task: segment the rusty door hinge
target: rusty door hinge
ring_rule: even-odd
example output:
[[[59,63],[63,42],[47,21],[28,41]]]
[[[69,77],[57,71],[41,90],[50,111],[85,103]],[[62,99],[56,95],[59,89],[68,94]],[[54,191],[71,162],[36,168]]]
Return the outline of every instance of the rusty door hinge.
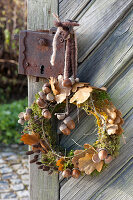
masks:
[[[47,30],[43,31],[31,31],[27,30],[25,31],[21,31],[19,37],[19,67],[18,72],[19,74],[30,75],[37,77],[43,77],[48,78],[52,76],[52,77],[56,77],[60,74],[63,74],[64,64],[64,58],[65,46],[64,41],[62,37],[58,37],[57,42],[57,51],[55,63],[55,67],[50,64],[50,59],[53,51],[52,44],[55,31],[51,31]]]

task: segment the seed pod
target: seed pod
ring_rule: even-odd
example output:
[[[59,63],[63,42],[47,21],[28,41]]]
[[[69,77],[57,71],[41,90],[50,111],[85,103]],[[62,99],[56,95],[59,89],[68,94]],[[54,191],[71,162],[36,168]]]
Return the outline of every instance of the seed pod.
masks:
[[[48,87],[43,86],[42,89],[42,91],[46,94],[50,93],[51,91],[52,90]]]
[[[61,132],[65,135],[69,135],[70,133],[70,128],[69,130],[65,124],[62,124],[59,128]]]
[[[42,115],[45,117],[43,118],[50,119],[52,116],[48,109],[43,109],[42,111]]]
[[[43,165],[41,165],[37,168],[39,169],[43,169]]]
[[[30,160],[30,163],[33,163],[37,161],[37,159],[34,159]]]
[[[49,171],[50,167],[48,166],[43,166],[43,171]]]
[[[72,83],[70,79],[65,79],[64,81],[63,79],[62,86],[65,87],[71,87],[72,85]]]
[[[23,119],[19,119],[18,122],[19,124],[24,125],[24,121],[25,122]]]
[[[36,162],[37,165],[42,165],[42,162],[38,162],[40,161]]]
[[[94,154],[92,157],[92,161],[95,163],[99,163],[101,161],[98,155],[98,153]]]
[[[34,154],[34,151],[28,151],[27,150],[26,155],[29,155]]]
[[[20,119],[24,119],[24,112],[20,112],[18,115],[18,116]]]
[[[124,123],[124,122],[123,118],[120,118],[120,122],[119,125],[123,125]]]
[[[121,135],[123,133],[123,129],[119,126],[117,131],[116,132],[117,135]]]
[[[110,155],[109,154],[105,160],[104,159],[105,163],[105,164],[109,164],[113,159],[114,158]]]
[[[46,96],[44,92],[42,91],[38,92],[38,93],[41,99],[45,101],[46,100]]]
[[[65,118],[63,122],[65,123],[63,124],[66,124],[69,129],[74,129],[75,128],[75,124],[71,117],[66,117],[68,118]]]
[[[118,116],[117,116],[114,122],[114,124],[119,124],[121,121],[120,117]]]
[[[47,100],[49,101],[53,101],[54,99],[54,95],[52,93],[48,93],[46,97]]]
[[[78,169],[73,169],[72,172],[72,177],[75,178],[79,178],[79,177],[81,173]]]
[[[44,84],[43,87],[50,87],[51,86],[50,83],[48,83],[48,82]]]
[[[29,115],[25,113],[24,114],[24,119],[25,121],[29,121],[30,119],[30,115]]]
[[[62,114],[57,114],[57,119],[59,120],[63,120],[65,118],[65,114],[64,113]]]
[[[106,150],[103,149],[99,151],[101,152],[98,153],[98,155],[101,161],[102,160],[103,160],[107,158],[107,154],[108,155]]]
[[[40,98],[38,98],[36,102],[40,108],[46,108],[47,107],[47,103],[45,102]]]

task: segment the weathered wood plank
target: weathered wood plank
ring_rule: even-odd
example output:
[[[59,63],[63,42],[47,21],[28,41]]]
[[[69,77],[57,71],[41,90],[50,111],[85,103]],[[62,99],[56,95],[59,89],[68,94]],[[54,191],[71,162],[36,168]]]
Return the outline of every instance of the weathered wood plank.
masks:
[[[97,51],[93,53],[94,54],[90,56],[79,66],[78,71],[78,75],[81,81],[88,81],[96,86],[100,87],[109,83],[112,78],[114,81],[114,77],[116,74],[120,74],[124,69],[125,71],[126,64],[133,56],[133,25],[132,21],[133,15],[133,11],[131,11],[127,17],[124,20],[110,36],[97,50]]]
[[[109,181],[110,181],[115,174],[133,157],[133,151],[132,147],[133,143],[132,133],[133,113],[131,113],[130,117],[127,118],[125,122],[124,127],[126,131],[125,136],[127,136],[127,144],[122,146],[119,157],[112,162],[109,166],[109,167],[104,170],[100,175],[95,177],[87,176],[81,177],[80,179],[76,180],[72,178],[69,180],[62,186],[61,191],[61,197],[59,197],[63,200],[68,200],[66,199],[73,200],[80,200],[82,196],[82,200],[86,200],[91,199],[92,196],[100,189]]]
[[[116,174],[116,176],[112,179],[99,191],[89,200],[101,200],[105,199],[108,200],[113,199],[117,200],[121,199],[125,200],[124,199],[132,200],[133,198],[133,183],[132,185],[133,179],[133,159],[131,159],[120,171],[120,172]]]
[[[76,0],[70,1],[72,0],[64,0],[60,2],[59,7],[59,15],[61,20],[71,19],[75,19],[79,14],[82,10],[84,10],[87,5],[88,4],[89,4],[91,0],[85,0],[79,1],[81,0]]]
[[[132,9],[133,4],[133,0],[122,0],[124,1],[118,0],[114,0],[110,1],[106,0],[100,1],[96,0],[86,12],[85,14],[78,17],[79,23],[80,25],[76,30],[78,36],[79,62],[82,62],[93,49],[113,30],[116,25],[120,23],[121,19],[125,16],[129,9]],[[71,19],[71,14],[67,13],[67,18]]]
[[[30,166],[30,199],[33,200],[58,200],[59,198],[59,191],[58,176],[59,175],[55,174],[51,176],[46,172],[43,172],[37,169],[39,168],[33,164],[31,165]],[[37,1],[32,0],[28,0],[28,29],[35,30],[45,29],[49,28],[53,26],[53,21],[52,12],[57,13],[57,11],[58,5],[56,0],[35,0]],[[33,102],[34,98],[34,96],[41,88],[45,80],[46,79],[39,79],[39,82],[35,82],[35,78],[30,76],[28,78],[28,99],[29,105]]]

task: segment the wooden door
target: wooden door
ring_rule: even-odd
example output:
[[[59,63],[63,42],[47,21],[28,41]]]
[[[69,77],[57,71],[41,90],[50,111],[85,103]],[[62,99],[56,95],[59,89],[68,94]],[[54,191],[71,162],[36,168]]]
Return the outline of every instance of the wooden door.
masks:
[[[94,200],[112,200],[110,199],[119,200],[123,199],[133,200],[133,137],[133,86],[133,12],[133,0],[59,0],[59,3],[55,0],[28,0],[28,29],[36,30],[49,28],[52,24],[52,12],[57,12],[59,7],[59,15],[61,20],[69,19],[73,19],[78,21],[80,25],[76,30],[78,41],[78,75],[80,81],[89,82],[93,85],[99,87],[106,86],[115,106],[122,111],[125,122],[124,127],[125,131],[124,135],[126,138],[126,145],[121,142],[120,156],[116,159],[99,175],[94,177],[90,176],[81,176],[78,180],[71,178],[67,180],[60,178],[58,182],[58,175],[50,176],[43,172],[38,171],[36,167],[32,165],[30,168],[30,192],[31,200]],[[92,143],[96,140],[94,119],[91,117],[87,117],[84,112],[80,111],[80,122],[70,136],[63,137],[61,141],[60,140],[61,145],[68,149],[77,149],[76,144],[71,140],[74,139],[77,143],[84,144],[85,142]],[[36,83],[34,77],[29,77],[29,104],[33,101],[33,97],[36,92],[40,90],[41,86],[45,80],[41,79]],[[76,110],[71,113],[76,122]]]
[[[89,176],[82,176],[77,180],[71,178],[68,180],[60,180],[60,200],[117,200],[126,199],[130,200],[133,199],[133,20],[133,1],[131,0],[90,0],[61,0],[59,3],[59,15],[62,20],[69,19],[73,19],[78,21],[80,25],[76,30],[78,41],[78,75],[80,81],[89,82],[96,87],[106,86],[114,104],[122,111],[125,122],[124,127],[125,131],[124,135],[126,138],[126,145],[121,142],[121,148],[119,157],[112,162],[107,169],[106,169],[99,175],[95,177]],[[70,136],[64,137],[61,141],[61,145],[69,149],[74,148],[72,149],[80,148],[71,140],[73,139],[81,145],[87,142],[92,144],[96,139],[96,132],[92,133],[95,129],[94,118],[86,116],[83,112],[80,112],[80,122],[74,131]],[[76,122],[76,110],[72,114]]]

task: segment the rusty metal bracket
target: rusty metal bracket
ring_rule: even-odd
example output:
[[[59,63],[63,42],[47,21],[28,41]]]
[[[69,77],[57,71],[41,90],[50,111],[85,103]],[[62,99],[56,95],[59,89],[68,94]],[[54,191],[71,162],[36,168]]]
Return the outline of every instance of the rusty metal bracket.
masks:
[[[36,77],[41,77],[48,78],[52,76],[52,77],[56,77],[60,74],[63,74],[64,65],[64,61],[65,43],[62,37],[60,36],[57,40],[57,51],[55,63],[55,67],[50,64],[50,60],[52,53],[53,49],[52,48],[52,43],[55,32],[55,31],[50,30],[40,31],[31,31],[27,30],[25,31],[21,31],[19,35],[19,67],[18,72],[19,74],[35,76]]]

